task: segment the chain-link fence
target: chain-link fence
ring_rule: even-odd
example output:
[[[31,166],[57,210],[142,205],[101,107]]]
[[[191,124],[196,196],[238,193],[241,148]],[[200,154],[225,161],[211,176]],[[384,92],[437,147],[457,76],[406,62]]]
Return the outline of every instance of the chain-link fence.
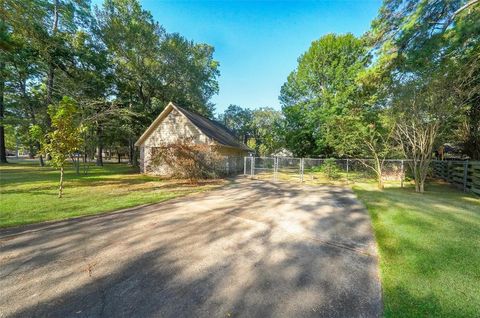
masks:
[[[214,166],[214,173],[218,176],[233,176],[242,174],[244,171],[245,157],[233,157],[227,156],[213,162]]]
[[[381,177],[384,182],[399,182],[402,186],[405,179],[409,174],[408,160],[394,159],[388,159],[376,162],[374,159],[325,159],[303,158],[267,157],[244,157],[244,174],[256,179],[279,181],[294,181],[319,184],[328,184],[356,182],[371,182],[378,179],[377,171],[380,171],[376,167],[381,166]]]

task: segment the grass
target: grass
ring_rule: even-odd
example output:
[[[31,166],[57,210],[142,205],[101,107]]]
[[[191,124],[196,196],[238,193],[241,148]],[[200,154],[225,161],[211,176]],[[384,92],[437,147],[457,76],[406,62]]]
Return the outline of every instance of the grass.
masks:
[[[309,185],[328,185],[345,186],[357,183],[368,183],[373,182],[374,176],[370,171],[351,172],[347,173],[342,170],[337,173],[336,177],[333,178],[328,176],[323,172],[309,170],[304,172],[303,183]],[[277,173],[276,180],[290,182],[300,182],[301,179],[300,172],[294,169],[283,171],[281,170]],[[266,171],[255,172],[255,179],[264,180],[274,180],[273,170]],[[387,183],[396,183],[400,186],[400,180],[395,180],[391,181],[387,181]]]
[[[208,182],[192,183],[182,180],[169,180],[141,175],[133,168],[124,164],[107,164],[103,167],[91,166],[87,175],[81,174],[77,175],[71,166],[67,169],[64,195],[62,199],[57,198],[59,172],[48,167],[38,167],[37,162],[26,160],[8,160],[13,163],[0,165],[0,227],[8,227],[46,221],[58,220],[87,215],[91,215],[113,211],[138,205],[159,202],[188,194],[207,190],[222,185],[223,181],[216,180]]]
[[[380,267],[384,301],[384,312],[386,317],[480,317],[480,198],[465,194],[445,184],[435,183],[428,185],[426,194],[416,194],[410,186],[403,189],[396,186],[387,187],[384,191],[377,190],[374,184],[354,184],[353,189],[369,210],[372,220],[380,255]]]
[[[374,182],[368,183],[359,176],[354,178],[350,175],[350,184],[371,215],[380,256],[380,272],[382,283],[385,317],[480,317],[480,198],[466,194],[441,183],[429,184],[425,194],[416,194],[408,183],[406,188],[400,188],[397,181],[387,182],[385,190],[379,191]],[[65,198],[57,199],[58,171],[46,167],[41,168],[26,160],[14,163],[0,166],[0,227],[5,227],[103,213],[141,204],[157,202],[219,186],[223,182],[215,181],[210,183],[194,184],[179,180],[168,180],[140,175],[131,167],[121,164],[107,164],[103,167],[91,167],[88,175],[78,175],[70,168],[66,175]],[[344,184],[344,180],[329,180],[317,173],[311,173],[305,179],[305,183],[320,184]],[[256,177],[270,178],[274,176],[267,173]],[[359,181],[352,184],[353,179]]]

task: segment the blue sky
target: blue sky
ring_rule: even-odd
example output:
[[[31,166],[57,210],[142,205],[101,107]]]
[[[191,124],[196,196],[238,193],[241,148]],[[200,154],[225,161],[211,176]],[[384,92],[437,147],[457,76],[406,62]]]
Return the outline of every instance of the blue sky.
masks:
[[[344,33],[351,32],[356,35],[360,35],[367,31],[381,4],[381,0],[282,1],[172,1],[142,0],[142,6],[153,13],[153,17],[171,33],[176,31],[192,41],[207,43],[215,47],[214,58],[220,62],[220,75],[219,79],[220,93],[213,98],[217,112],[221,112],[230,104],[236,104],[243,107],[254,108],[268,106],[280,109],[278,98],[281,87],[288,75],[296,66],[298,57],[305,52],[313,41],[328,33]],[[95,0],[95,4],[103,1]]]

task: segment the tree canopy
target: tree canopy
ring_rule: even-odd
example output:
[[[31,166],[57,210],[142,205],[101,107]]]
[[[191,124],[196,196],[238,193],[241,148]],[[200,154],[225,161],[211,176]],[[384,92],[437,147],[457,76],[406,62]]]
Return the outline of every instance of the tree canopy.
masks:
[[[1,148],[5,151],[5,143],[14,141],[27,149],[32,157],[39,151],[40,143],[29,135],[30,126],[39,125],[47,134],[51,126],[51,119],[48,113],[48,105],[58,103],[65,96],[72,98],[78,106],[82,123],[86,128],[83,133],[86,143],[83,148],[85,155],[91,158],[97,153],[97,163],[102,165],[101,156],[105,147],[128,150],[132,164],[135,157],[134,141],[162,110],[169,101],[177,102],[186,107],[209,117],[213,116],[214,106],[209,99],[218,92],[219,63],[213,59],[214,48],[207,44],[193,42],[178,34],[168,33],[137,0],[106,0],[98,7],[92,8],[89,0],[33,0],[25,1],[5,0],[1,2],[0,37],[0,84]]]
[[[453,143],[462,149],[465,158],[480,159],[480,0],[445,0],[441,1],[385,0],[367,33],[358,37],[351,34],[327,34],[312,42],[308,50],[298,58],[298,64],[287,77],[279,96],[281,111],[268,107],[251,109],[231,104],[217,119],[260,155],[269,155],[285,149],[297,156],[367,157],[376,159],[377,163],[373,168],[380,175],[382,158],[401,155],[418,159],[412,168],[419,169],[417,189],[422,188],[425,172],[435,150],[445,143]],[[128,154],[133,165],[136,157],[134,141],[171,100],[212,119],[215,110],[210,98],[218,92],[219,63],[213,58],[214,48],[206,43],[196,43],[176,33],[170,33],[136,0],[107,0],[93,10],[88,0],[35,0],[23,1],[5,0],[1,2],[0,37],[0,160],[5,162],[5,145],[20,144],[33,156],[40,150],[39,140],[32,135],[32,125],[47,134],[52,131],[52,118],[48,113],[49,105],[57,105],[67,96],[75,103],[82,128],[82,154],[101,163],[104,148],[114,149],[120,154]]]

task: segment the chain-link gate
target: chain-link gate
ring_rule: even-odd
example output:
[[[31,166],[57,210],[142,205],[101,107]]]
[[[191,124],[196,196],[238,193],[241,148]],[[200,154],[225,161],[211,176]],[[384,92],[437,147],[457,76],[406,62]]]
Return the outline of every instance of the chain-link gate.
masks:
[[[378,171],[381,170],[381,177],[384,182],[396,181],[400,182],[402,186],[409,169],[406,164],[407,160],[393,159],[388,159],[376,161],[373,159],[328,159],[306,158],[268,157],[244,157],[244,174],[256,179],[278,181],[290,181],[317,184],[344,184],[352,182],[371,182],[378,179]],[[381,165],[381,169],[377,168]]]

